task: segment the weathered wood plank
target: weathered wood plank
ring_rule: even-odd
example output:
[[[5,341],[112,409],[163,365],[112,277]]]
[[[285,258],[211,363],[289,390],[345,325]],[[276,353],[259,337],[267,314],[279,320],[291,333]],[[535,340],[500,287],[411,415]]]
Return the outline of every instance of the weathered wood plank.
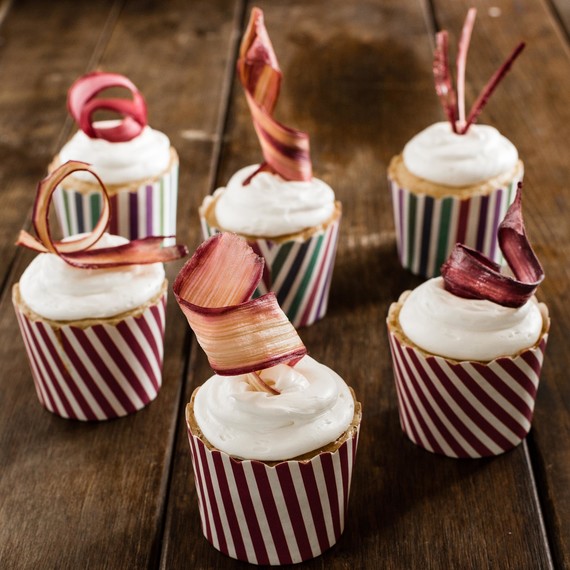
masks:
[[[105,35],[115,16],[114,0],[107,0],[96,5],[88,5],[77,11],[74,3],[69,1],[60,2],[56,8],[40,2],[16,2],[7,14],[0,30],[0,114],[2,118],[0,142],[0,186],[2,190],[2,205],[0,229],[0,257],[4,262],[0,270],[0,285],[4,284],[11,262],[15,255],[14,240],[24,221],[25,214],[32,205],[37,181],[44,175],[46,167],[62,139],[69,131],[70,123],[66,123],[67,112],[65,102],[67,88],[76,77],[86,71],[88,63],[100,40]],[[73,12],[77,15],[70,26],[70,16]]]
[[[415,2],[328,2],[325,10],[320,2],[268,2],[260,2],[285,77],[277,116],[285,123],[310,131],[315,174],[332,184],[345,209],[329,311],[326,319],[300,333],[313,356],[339,372],[355,389],[365,409],[347,527],[341,541],[329,552],[305,566],[312,568],[458,568],[548,568],[550,564],[524,446],[494,460],[456,461],[434,456],[411,445],[400,431],[384,320],[390,303],[404,290],[420,282],[398,267],[390,199],[385,178],[388,161],[415,132],[442,117],[431,79],[431,44],[422,7]],[[220,555],[202,538],[184,423],[179,417],[179,430],[167,519],[162,567],[244,568]],[[217,186],[223,184],[237,168],[260,160],[260,152],[241,90],[235,83]],[[191,367],[186,397],[211,374],[201,352]],[[470,70],[470,89],[487,75],[476,64]],[[518,120],[514,115],[504,126],[505,130]]]
[[[570,62],[568,46],[546,2],[534,1],[517,4],[493,1],[479,3],[479,21],[473,34],[473,49],[469,56],[468,73],[482,78],[490,74],[502,56],[521,39],[527,40],[528,46],[503,86],[498,89],[482,119],[493,123],[515,143],[525,163],[525,208],[528,233],[546,272],[546,279],[540,290],[540,297],[550,306],[552,326],[532,430],[529,439],[555,565],[560,568],[570,567],[570,444],[569,402],[570,394],[567,378],[570,361],[566,340],[570,332],[570,316],[566,293],[570,279],[570,227],[567,222],[569,214],[567,133],[570,126],[568,99]],[[434,4],[440,25],[457,30],[469,3],[438,0]]]
[[[552,12],[554,18],[560,21],[562,28],[560,31],[563,36],[565,35],[564,41],[568,42],[570,35],[570,4],[562,0],[545,0],[546,9]]]
[[[7,289],[0,304],[0,361],[5,364],[0,380],[0,466],[0,568],[135,568],[156,567],[160,553],[162,527],[175,429],[188,347],[189,334],[172,296],[168,303],[163,386],[156,401],[144,410],[128,418],[100,424],[84,424],[62,420],[42,410],[37,400]],[[79,65],[67,70],[58,90],[50,92],[50,120],[37,112],[43,100],[26,101],[27,91],[21,85],[14,86],[9,114],[25,118],[22,135],[13,152],[28,182],[40,176],[56,148],[53,135],[63,128],[65,116],[65,92],[71,81],[91,64],[128,74],[146,96],[151,124],[169,135],[181,158],[178,222],[180,240],[192,246],[198,242],[197,201],[207,189],[210,161],[222,117],[218,111],[223,93],[234,15],[234,3],[208,0],[190,3],[181,0],[164,3],[127,3],[103,46],[82,40],[80,30],[101,30],[104,24],[87,10],[85,17],[64,4],[49,9],[39,2],[9,16],[4,30],[17,29],[20,47],[4,53],[3,60],[14,71],[20,54],[37,39],[36,31],[51,27],[53,37],[41,38],[44,50],[58,54],[56,61],[63,68],[77,60]],[[38,64],[26,63],[38,73],[31,85],[40,92],[49,82],[50,58],[38,54]],[[29,166],[23,134],[42,151]],[[19,252],[13,274],[16,280],[32,256]],[[26,208],[18,207],[12,223],[21,225],[33,196],[33,185]],[[1,134],[16,137],[18,124],[11,119]],[[60,54],[54,46],[63,36],[69,44],[69,52]],[[171,281],[182,263],[169,267],[167,273]],[[1,241],[11,254],[13,235]],[[18,88],[24,98],[18,103]],[[3,162],[2,167],[17,169]],[[30,20],[30,13],[40,14]]]

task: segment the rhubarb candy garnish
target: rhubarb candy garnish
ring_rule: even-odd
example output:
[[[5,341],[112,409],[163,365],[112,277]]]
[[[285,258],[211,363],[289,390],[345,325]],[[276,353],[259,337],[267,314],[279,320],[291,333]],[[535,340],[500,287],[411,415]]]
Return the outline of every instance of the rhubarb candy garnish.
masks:
[[[233,234],[222,233],[215,235],[200,245],[192,257],[181,270],[173,285],[173,289],[178,302],[214,370],[221,375],[250,374],[249,382],[255,388],[271,393],[277,392],[263,381],[257,372],[281,363],[295,365],[306,353],[306,349],[293,326],[281,309],[273,292],[254,299],[250,299],[262,276],[264,263],[263,258],[256,255],[246,241]]]
[[[436,49],[434,53],[433,71],[435,80],[436,93],[438,94],[443,108],[451,125],[453,132],[457,132],[457,99],[456,94],[453,88],[448,58],[448,36],[447,31],[442,31],[436,35]]]
[[[254,126],[260,142],[265,163],[259,170],[268,170],[278,174],[287,180],[304,181],[311,180],[312,174],[308,134],[283,125],[273,118],[273,113],[279,94],[282,75],[268,34],[264,24],[263,13],[259,8],[253,8],[248,26],[241,43],[237,69],[239,78],[244,89]]]
[[[128,78],[116,73],[93,72],[85,75],[75,81],[68,91],[67,107],[71,115],[85,134],[91,138],[97,138],[104,139],[110,142],[124,142],[132,139],[139,135],[147,124],[147,110],[145,100],[137,88]],[[95,111],[104,110],[118,113],[123,117],[117,125],[109,126],[94,126],[93,121]],[[96,98],[101,92],[112,87],[118,87],[125,88],[130,91],[133,99],[117,98]]]
[[[109,198],[105,185],[90,165],[77,161],[68,161],[55,170],[38,184],[32,219],[36,237],[23,230],[20,233],[17,244],[41,253],[52,252],[72,266],[91,269],[171,261],[186,256],[189,251],[182,245],[165,246],[165,240],[175,236],[155,236],[131,241],[119,246],[95,249],[90,249],[101,238],[108,224],[110,215]],[[49,210],[53,195],[59,184],[68,176],[77,171],[86,171],[92,174],[99,183],[102,191],[102,207],[99,220],[91,232],[76,238],[64,241],[53,241],[49,226]]]
[[[489,80],[474,103],[467,117],[465,115],[465,74],[467,55],[476,14],[476,8],[471,8],[467,14],[460,39],[456,64],[457,72],[457,92],[453,89],[452,78],[449,63],[449,52],[447,31],[438,32],[436,36],[436,48],[434,54],[433,70],[436,90],[445,113],[454,132],[458,134],[465,134],[478,117],[497,86],[510,69],[513,63],[525,47],[524,41],[518,45]]]
[[[507,307],[519,307],[525,304],[533,295],[544,277],[543,269],[527,238],[523,222],[521,204],[522,185],[520,182],[516,196],[498,230],[499,245],[514,277],[500,273],[500,266],[473,249],[457,243],[446,262],[442,265],[441,272],[446,290],[457,296],[472,299],[485,299]]]

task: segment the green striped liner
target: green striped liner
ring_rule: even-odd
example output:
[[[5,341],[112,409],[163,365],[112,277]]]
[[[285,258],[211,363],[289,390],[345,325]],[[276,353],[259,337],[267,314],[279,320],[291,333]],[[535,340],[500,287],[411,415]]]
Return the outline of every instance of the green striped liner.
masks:
[[[457,242],[462,243],[477,250],[498,263],[503,261],[497,238],[497,228],[514,198],[516,189],[523,176],[522,166],[510,183],[485,195],[476,195],[463,199],[453,196],[436,198],[423,194],[418,194],[400,186],[392,179],[388,179],[392,197],[398,255],[403,267],[422,277],[428,278],[440,275],[440,268]]]
[[[176,219],[178,184],[178,161],[176,160],[169,171],[149,183],[145,183],[134,189],[127,186],[110,195],[111,211],[111,218],[108,229],[111,233],[131,239],[137,239],[152,235],[170,236],[176,234]],[[91,231],[96,224],[102,208],[102,199],[99,187],[93,184],[93,192],[82,192],[66,185],[73,179],[67,178],[65,187],[59,186],[54,195],[56,212],[62,233],[65,237],[79,233]]]
[[[295,327],[308,326],[325,316],[327,310],[329,293],[337,247],[340,218],[326,226],[325,230],[317,232],[306,240],[292,240],[281,243],[268,239],[247,240],[252,248],[265,259],[265,269],[263,278],[255,293],[256,297],[274,290],[281,307]],[[200,218],[203,235],[205,239],[218,232],[216,228],[211,227],[202,214]]]

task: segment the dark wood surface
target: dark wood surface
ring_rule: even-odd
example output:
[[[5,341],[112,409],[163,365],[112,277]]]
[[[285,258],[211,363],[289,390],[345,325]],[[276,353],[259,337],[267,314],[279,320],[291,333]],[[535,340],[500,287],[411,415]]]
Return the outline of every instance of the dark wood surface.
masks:
[[[493,124],[515,143],[525,163],[525,211],[529,234],[548,275],[539,295],[549,305],[553,323],[531,434],[520,447],[495,459],[457,461],[436,456],[416,448],[400,432],[384,319],[391,300],[420,281],[399,267],[386,174],[388,162],[417,131],[442,118],[430,73],[434,30],[446,27],[456,39],[469,3],[456,0],[268,0],[260,2],[284,75],[278,118],[310,132],[314,173],[331,184],[345,207],[328,317],[300,333],[312,355],[336,370],[353,386],[365,409],[346,531],[335,548],[302,566],[310,568],[464,568],[539,569],[570,567],[570,350],[570,313],[567,290],[570,283],[569,165],[570,89],[569,12],[564,0],[480,1],[467,72],[467,98],[471,102],[495,68],[519,39],[527,40],[527,48],[482,115],[481,122]],[[243,94],[234,77],[236,50],[252,4],[240,0],[53,2],[31,0],[0,4],[0,165],[0,452],[0,568],[164,568],[246,568],[216,552],[202,537],[182,410],[193,389],[211,374],[171,295],[168,306],[164,382],[156,402],[134,416],[106,423],[87,424],[59,419],[39,407],[11,305],[10,289],[32,257],[12,246],[19,229],[28,225],[36,181],[74,128],[65,110],[66,89],[79,74],[97,68],[128,74],[147,97],[151,125],[167,133],[180,154],[179,238],[193,250],[200,241],[197,209],[203,197],[240,167],[259,160],[259,149]],[[181,264],[167,268],[171,281]]]

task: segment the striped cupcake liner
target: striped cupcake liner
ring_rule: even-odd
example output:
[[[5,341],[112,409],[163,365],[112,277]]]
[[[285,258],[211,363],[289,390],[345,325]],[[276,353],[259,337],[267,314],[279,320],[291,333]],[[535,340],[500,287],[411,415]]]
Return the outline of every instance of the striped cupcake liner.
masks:
[[[393,361],[398,400],[400,422],[402,429],[411,441],[426,450],[453,458],[475,458],[498,455],[517,446],[530,431],[536,396],[548,336],[545,332],[538,344],[514,357],[502,357],[487,363],[449,360],[443,357],[428,355],[416,348],[405,344],[389,328],[389,339]]]
[[[246,240],[254,251],[266,260],[262,279],[254,295],[255,298],[273,290],[281,307],[295,328],[310,325],[325,316],[327,310],[330,287],[336,254],[340,221],[340,216],[323,230],[315,233],[306,240],[291,240],[279,243],[269,239]],[[219,231],[210,226],[202,215],[201,218],[202,231],[205,240]]]
[[[343,532],[348,504],[350,487],[357,446],[358,433],[344,442],[334,453],[324,452],[307,461],[286,461],[273,466],[254,460],[239,460],[217,450],[210,450],[199,437],[192,434],[189,427],[188,432],[203,532],[205,537],[216,549],[232,558],[254,564],[275,565],[296,563],[316,557],[335,544]]]
[[[110,195],[110,204],[111,214],[109,228],[111,234],[120,235],[130,240],[152,236],[172,236],[176,234],[176,219],[178,184],[178,161],[176,160],[170,169],[160,177],[135,189],[128,187]],[[91,231],[98,221],[102,206],[102,198],[97,186],[93,185],[94,192],[87,192],[62,186],[58,187],[54,195],[56,213],[64,237]],[[73,180],[68,178],[67,183]]]
[[[486,195],[477,195],[464,199],[449,196],[442,198],[436,198],[423,194],[417,194],[399,186],[393,179],[388,178],[391,189],[398,253],[402,266],[416,274],[427,278],[439,275],[441,266],[447,258],[456,243],[462,243],[479,251],[498,263],[502,263],[502,255],[498,245],[497,234],[498,226],[515,196],[518,183],[522,180],[522,173],[509,184]]]
[[[32,320],[13,302],[28,356],[37,394],[41,404],[49,411],[64,418],[86,421],[111,419],[125,416],[140,410],[156,398],[162,382],[163,340],[164,335],[166,292],[154,305],[150,306],[139,316],[125,318],[115,325],[99,324],[83,328],[67,325],[56,327],[42,320]]]

